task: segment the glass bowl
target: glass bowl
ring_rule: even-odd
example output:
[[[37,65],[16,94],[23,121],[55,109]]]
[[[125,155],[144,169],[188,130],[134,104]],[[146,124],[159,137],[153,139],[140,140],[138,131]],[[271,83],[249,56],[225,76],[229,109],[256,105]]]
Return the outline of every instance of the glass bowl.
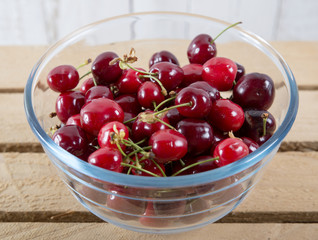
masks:
[[[148,69],[148,61],[154,52],[167,49],[177,55],[181,66],[187,64],[186,49],[191,40],[200,33],[206,33],[215,36],[230,24],[213,18],[181,13],[161,12],[152,12],[119,16],[97,22],[79,29],[51,46],[35,65],[27,81],[24,100],[26,115],[31,128],[48,156],[57,169],[58,174],[79,202],[95,215],[108,222],[130,230],[151,233],[171,233],[185,231],[201,227],[219,220],[238,206],[258,181],[266,165],[277,152],[282,141],[292,127],[298,108],[298,91],[293,74],[284,59],[264,40],[238,26],[230,29],[216,40],[218,56],[227,57],[243,65],[247,72],[259,72],[269,74],[274,81],[276,90],[276,99],[269,110],[277,120],[277,129],[273,136],[257,150],[246,157],[226,166],[206,172],[191,175],[162,178],[135,176],[112,172],[89,164],[72,155],[55,144],[47,133],[50,127],[58,122],[48,116],[53,111],[57,94],[49,89],[46,80],[47,73],[57,65],[65,64],[78,65],[89,57],[93,59],[103,51],[115,51],[120,57],[134,47],[139,58],[138,66]],[[89,66],[80,69],[80,75],[89,70]]]

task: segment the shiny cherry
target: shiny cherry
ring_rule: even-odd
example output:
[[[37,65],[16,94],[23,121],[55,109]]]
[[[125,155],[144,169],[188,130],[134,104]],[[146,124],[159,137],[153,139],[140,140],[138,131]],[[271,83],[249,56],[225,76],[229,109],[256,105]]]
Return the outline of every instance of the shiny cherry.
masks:
[[[75,67],[74,67],[70,65],[61,65],[52,69],[49,73],[47,77],[47,82],[50,88],[54,91],[59,92],[63,92],[71,90],[77,86],[79,82],[79,76],[78,72]]]
[[[233,89],[233,101],[237,103],[244,108],[251,108],[263,110],[268,110],[272,104],[274,100],[275,94],[275,88],[273,80],[269,76],[265,74],[257,73],[249,73],[240,78]]]
[[[142,107],[146,108],[147,109],[154,109],[154,104],[157,105],[162,102],[165,98],[161,91],[160,87],[156,84],[152,82],[148,81],[145,81],[140,87],[137,94],[138,101]]]
[[[250,138],[246,137],[240,137],[241,140],[247,145],[249,149],[249,153],[251,153],[255,151],[255,150],[259,148],[259,144]]]
[[[120,94],[136,94],[139,88],[144,81],[144,78],[140,78],[139,76],[142,75],[141,73],[132,69],[128,69],[126,70],[125,70],[120,78],[116,83],[116,85]],[[145,71],[145,70],[141,68],[137,68],[138,70]]]
[[[170,62],[179,66],[179,62],[175,55],[169,51],[163,50],[164,51],[157,52],[152,55],[149,61],[149,68],[150,68],[155,64],[161,62]]]
[[[147,159],[141,159],[139,162],[140,166],[141,164],[142,169],[146,170],[155,174],[162,177],[163,175],[163,173],[161,171],[165,172],[165,169],[164,164],[159,164],[155,164],[154,161],[146,158]],[[133,175],[144,176],[148,176],[152,177],[154,175],[149,174],[146,172],[135,169],[132,169],[132,173]],[[136,161],[136,159],[134,156],[133,160]],[[158,165],[160,166],[158,167],[157,165]],[[161,167],[161,170],[160,169]]]
[[[210,155],[200,155],[202,156],[193,157],[189,157],[183,160],[184,165],[181,164],[180,161],[174,161],[173,164],[173,173],[175,173],[184,168],[193,164],[194,164],[207,160],[214,158]],[[217,166],[216,161],[207,161],[209,162],[202,163],[192,167],[186,170],[181,172],[177,175],[187,175],[199,173],[215,169],[216,168],[218,168],[218,164]]]
[[[205,62],[203,66],[202,79],[207,82],[213,87],[214,87],[220,91],[227,91],[231,89],[232,89],[234,81],[236,76],[237,70],[237,66],[235,62],[234,62],[230,59],[222,57],[215,57]]]
[[[177,108],[172,108],[174,109],[170,109],[166,114],[167,119],[168,118],[170,125],[172,125],[173,127],[177,127],[176,126],[178,122],[185,118],[185,117],[181,115]]]
[[[159,121],[155,121],[152,117],[154,112],[150,110],[146,110],[146,111],[139,113],[138,117],[137,118],[134,122],[131,128],[132,137],[135,142],[140,141],[144,139],[145,138],[150,138],[152,134],[156,132],[157,131],[165,129],[169,129],[169,127]],[[165,114],[159,114],[158,118],[164,122],[169,124],[169,121]]]
[[[93,135],[97,136],[102,126],[107,123],[112,121],[116,121],[123,122],[124,118],[124,113],[120,106],[115,101],[105,98],[98,98],[100,99],[95,99],[88,103],[82,108],[80,112],[81,118],[81,122],[84,130]]]
[[[238,82],[241,77],[245,74],[245,70],[244,66],[238,63],[236,63],[237,67],[237,73],[235,78],[235,82]]]
[[[92,87],[86,92],[85,97],[85,102],[87,103],[93,100],[93,99],[102,98],[107,98],[113,100],[113,95],[108,86],[104,86],[100,85],[101,86],[94,86]]]
[[[91,154],[88,158],[88,163],[111,171],[118,172],[122,172],[123,168],[122,164],[121,166],[122,160],[122,156],[118,149],[112,148],[104,147],[97,150]]]
[[[122,69],[119,66],[119,61],[114,64],[110,64],[110,62],[114,59],[119,57],[116,53],[108,51],[109,52],[104,52],[98,55],[92,64],[91,69],[93,76],[95,80],[98,85],[108,85],[117,81],[120,77],[122,73]]]
[[[221,131],[225,132],[232,131],[238,131],[242,126],[244,122],[244,112],[242,108],[238,105],[230,100],[226,99],[219,99],[215,101],[212,104],[211,110],[208,116],[208,119],[211,124],[216,127]]]
[[[209,123],[203,120],[191,118],[187,118],[178,122],[176,126],[177,131],[184,135],[187,140],[188,144],[188,154],[193,155],[198,155],[203,153],[211,148],[213,141],[213,130]]]
[[[132,113],[136,115],[140,112],[141,112],[141,106],[138,101],[137,96],[132,94],[125,94],[118,96],[114,101],[120,105],[122,109],[125,113]]]
[[[194,63],[203,65],[206,61],[216,56],[217,55],[217,51],[216,46],[214,42],[212,43],[213,40],[211,36],[207,34],[200,34],[194,38],[189,45],[187,51],[187,55],[190,63]]]
[[[122,143],[122,139],[128,140],[129,136],[129,132],[127,127],[122,123],[117,121],[113,121],[103,125],[99,132],[98,137],[98,142],[100,147],[106,147],[119,149],[116,143],[117,142],[123,151],[126,149],[126,145]]]
[[[212,102],[216,100],[220,99],[220,92],[215,88],[211,86],[211,85],[204,81],[200,81],[193,83],[188,86],[204,90],[209,94],[211,102]]]
[[[237,138],[227,138],[219,143],[216,147],[213,154],[213,157],[220,157],[218,158],[220,159],[216,160],[216,164],[220,167],[221,167],[236,161],[248,155],[249,153],[249,149],[247,145],[241,140]]]
[[[85,102],[85,97],[83,93],[79,91],[68,91],[62,93],[57,97],[56,102],[55,109],[57,116],[61,122],[66,123],[66,122],[69,118],[70,117],[76,114],[80,113],[80,111]]]
[[[166,163],[170,161],[175,161],[184,157],[187,152],[188,144],[186,138],[180,133],[174,130],[170,129],[166,129],[164,130],[160,130],[156,132],[150,137],[149,141],[149,145],[152,146],[152,152],[153,152],[155,156],[155,160],[159,163]]]
[[[88,147],[88,140],[87,140],[85,132],[78,126],[74,125],[65,125],[60,128],[53,134],[52,138],[55,143],[67,151],[74,155],[78,157],[84,154]]]
[[[153,65],[152,66],[149,70],[150,73],[155,73],[157,74],[157,78],[162,84],[167,91],[175,90],[178,86],[182,83],[184,75],[182,68],[175,64],[168,62],[160,62]]]
[[[204,90],[196,88],[190,87],[186,87],[181,90],[177,95],[175,101],[175,105],[183,104],[191,102],[191,106],[187,106],[179,107],[178,110],[182,116],[188,117],[191,118],[202,118],[206,116],[210,111],[212,105],[209,94]]]
[[[82,93],[86,94],[87,91],[94,86],[95,86],[95,84],[93,80],[93,78],[89,78],[85,80],[84,80],[81,85],[80,90]]]
[[[182,69],[184,73],[184,77],[182,82],[180,85],[180,87],[186,87],[190,85],[190,84],[198,81],[202,81],[202,74],[203,68],[201,64],[188,64],[184,66],[183,65]]]

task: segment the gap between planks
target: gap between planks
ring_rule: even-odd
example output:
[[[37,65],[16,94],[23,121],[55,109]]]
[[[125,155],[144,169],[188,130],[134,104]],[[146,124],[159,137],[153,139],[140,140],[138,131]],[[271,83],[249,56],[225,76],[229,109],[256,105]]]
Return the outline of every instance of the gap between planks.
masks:
[[[40,143],[34,143],[27,142],[23,143],[0,143],[0,152],[4,153],[5,152],[9,152],[28,153],[40,153],[44,152],[42,147]],[[297,151],[299,152],[318,151],[318,142],[315,141],[311,142],[307,141],[303,142],[291,142],[287,141],[289,142],[282,142],[282,143],[279,149],[279,152]]]
[[[8,212],[0,211],[0,222],[51,222],[64,223],[68,222],[79,223],[92,223],[105,222],[96,216],[89,212],[73,211],[43,211],[21,212]],[[216,222],[221,223],[304,223],[308,224],[313,223],[318,223],[318,212],[237,212],[233,213],[233,212]]]

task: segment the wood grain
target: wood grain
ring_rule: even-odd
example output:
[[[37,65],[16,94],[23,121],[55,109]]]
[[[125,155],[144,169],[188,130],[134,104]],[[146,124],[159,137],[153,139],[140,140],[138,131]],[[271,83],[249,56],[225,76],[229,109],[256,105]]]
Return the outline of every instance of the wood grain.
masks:
[[[129,231],[124,231],[118,227],[107,223],[0,223],[0,238],[3,240],[30,239],[34,240],[41,239],[51,240],[58,239],[80,240],[103,239],[111,240],[115,239],[146,240],[186,240],[201,239],[222,240],[237,239],[252,240],[256,239],[261,240],[315,240],[318,235],[318,224],[216,224],[211,224],[199,229],[188,232],[169,235],[145,234]]]
[[[72,215],[74,218],[82,215],[78,212],[87,212],[75,199],[70,193],[57,175],[55,169],[47,158],[45,154],[37,153],[2,153],[0,156],[0,185],[0,215],[2,221],[11,221],[10,216],[14,219],[21,218],[29,221],[34,220],[45,219],[50,222],[50,217],[56,215],[66,213],[66,218],[60,217],[56,217],[55,221],[61,220],[72,221]],[[282,213],[281,221],[285,222],[288,217],[288,213],[295,220],[302,216],[305,222],[318,221],[318,205],[316,199],[318,199],[317,179],[318,165],[318,152],[286,152],[277,154],[267,168],[262,178],[247,198],[234,212],[231,221],[238,221],[234,214],[248,214],[243,217],[250,218],[255,220],[259,217],[262,222],[262,214],[265,214],[264,221],[269,221],[268,217],[277,215],[276,220],[279,221],[279,214]],[[22,215],[27,213],[31,213],[32,218]]]

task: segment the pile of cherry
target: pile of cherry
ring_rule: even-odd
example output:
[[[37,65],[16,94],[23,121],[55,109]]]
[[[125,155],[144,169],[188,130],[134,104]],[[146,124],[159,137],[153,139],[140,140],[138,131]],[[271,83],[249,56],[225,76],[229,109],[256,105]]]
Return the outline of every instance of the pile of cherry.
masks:
[[[275,119],[268,110],[273,102],[275,94],[274,83],[268,75],[259,73],[245,73],[244,67],[230,59],[216,56],[217,50],[214,40],[208,34],[200,34],[193,39],[188,48],[187,53],[189,64],[181,67],[175,55],[168,51],[155,52],[149,61],[149,70],[131,66],[138,60],[133,51],[121,58],[114,52],[103,52],[91,63],[91,71],[80,78],[77,68],[70,65],[60,65],[50,71],[47,78],[48,85],[53,90],[60,93],[56,101],[55,111],[52,116],[57,116],[61,123],[55,130],[51,129],[54,142],[72,154],[91,164],[113,171],[128,174],[161,177],[191,174],[207,171],[226,165],[244,157],[254,151],[271,137],[276,128]],[[88,75],[93,75],[81,83],[77,91],[80,79]],[[230,97],[224,98],[220,95],[225,91]]]

